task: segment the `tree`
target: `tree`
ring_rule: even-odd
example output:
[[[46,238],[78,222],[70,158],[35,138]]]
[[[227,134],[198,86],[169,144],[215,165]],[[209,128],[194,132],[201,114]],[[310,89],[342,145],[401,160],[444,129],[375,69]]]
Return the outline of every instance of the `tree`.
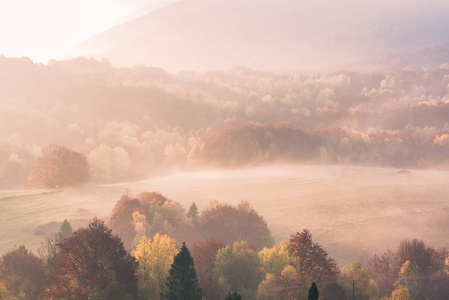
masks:
[[[406,287],[413,299],[424,299],[424,297],[435,299],[439,298],[442,293],[448,292],[443,289],[447,284],[447,279],[444,275],[444,257],[434,249],[426,245],[423,241],[414,239],[416,240],[405,240],[400,243],[397,253],[398,261],[400,268],[399,277],[396,285]]]
[[[199,211],[197,206],[195,202],[194,201],[191,205],[187,214],[187,218],[189,218],[194,222],[196,222],[198,218],[199,214]]]
[[[234,293],[230,294],[232,293],[230,291],[225,299],[226,300],[242,300],[242,298],[240,294],[238,294],[235,290]]]
[[[305,229],[300,233],[298,232],[291,237],[288,247],[289,254],[293,260],[291,264],[295,269],[296,273],[294,286],[291,282],[286,281],[283,277],[279,277],[280,281],[279,283],[285,287],[289,292],[290,298],[298,297],[299,298],[306,298],[307,288],[311,282],[334,282],[337,280],[339,272],[335,260],[329,257],[326,251],[319,245],[312,241],[312,236],[309,231]],[[336,299],[335,296],[341,287],[335,284],[333,285],[326,285],[322,292],[322,298],[332,298]]]
[[[315,282],[312,282],[312,283],[308,291],[308,300],[318,300],[319,298],[319,293]]]
[[[265,220],[253,209],[249,203],[245,201],[235,206],[228,204],[222,204],[217,201],[210,203],[202,213],[199,219],[198,225],[204,239],[215,238],[219,237],[225,244],[230,245],[237,241],[245,241],[259,249],[266,247],[270,247],[275,243]]]
[[[49,290],[50,297],[57,298],[67,298],[86,299],[90,298],[101,299],[121,299],[137,295],[137,284],[135,276],[136,263],[134,258],[127,253],[120,238],[112,235],[111,230],[105,226],[103,221],[95,218],[86,228],[81,228],[76,231],[69,237],[56,245],[59,249],[56,259],[56,272],[52,279],[52,284]]]
[[[152,240],[144,236],[140,241],[136,248],[132,253],[138,263],[136,270],[136,275],[138,283],[138,288],[141,299],[158,299],[161,293],[165,292],[166,280],[174,257],[178,252],[176,248],[176,242],[168,236],[156,234]]]
[[[288,247],[288,242],[284,241],[282,243],[276,244],[271,248],[265,248],[261,250],[258,254],[261,262],[261,266],[264,273],[267,274],[267,273],[272,274],[276,276],[279,276],[287,265],[292,261],[291,257],[289,256]]]
[[[380,256],[376,254],[371,258],[367,262],[367,268],[369,277],[373,279],[378,287],[380,296],[383,297],[391,294],[394,288],[394,283],[396,282],[399,270],[397,266],[396,257],[395,252],[389,250]]]
[[[0,300],[8,300],[9,298],[9,293],[6,287],[3,283],[0,282]]]
[[[247,242],[235,242],[232,246],[228,246],[218,251],[215,264],[214,273],[215,278],[223,288],[227,288],[234,291],[238,290],[242,295],[244,299],[255,299],[258,286],[263,277],[260,268],[260,261],[258,255],[253,248],[250,247]],[[226,295],[227,289],[223,295]]]
[[[70,224],[66,218],[61,225],[59,232],[59,234],[61,241],[65,239],[66,238],[71,236],[73,232],[73,230]]]
[[[47,284],[43,263],[41,260],[23,246],[20,247],[3,255],[0,267],[0,281],[4,283],[10,295],[18,297],[21,295],[27,299],[37,299],[43,292]]]
[[[219,299],[218,283],[214,280],[213,275],[214,275],[215,259],[218,251],[226,246],[221,240],[213,239],[196,243],[192,246],[191,251],[192,257],[195,263],[195,268],[197,272],[200,287],[202,288],[204,299]]]
[[[192,257],[184,242],[179,253],[175,257],[167,278],[167,291],[164,295],[164,299],[171,300],[202,300],[202,292],[198,285],[198,281]]]
[[[395,290],[392,293],[392,297],[388,299],[390,300],[412,300],[412,299],[408,290],[406,287],[399,287],[399,288]]]
[[[362,300],[368,300],[377,297],[377,287],[374,282],[374,280],[370,280],[367,269],[364,267],[360,261],[356,260],[348,267],[342,268],[341,275],[341,281],[346,282],[345,286],[348,296],[352,294],[353,283],[352,280],[357,280],[355,284],[355,298]]]
[[[57,188],[85,183],[89,178],[89,166],[86,157],[82,154],[69,149],[66,147],[53,145],[43,149],[43,155],[39,157],[30,177],[30,181],[33,186],[37,188]]]

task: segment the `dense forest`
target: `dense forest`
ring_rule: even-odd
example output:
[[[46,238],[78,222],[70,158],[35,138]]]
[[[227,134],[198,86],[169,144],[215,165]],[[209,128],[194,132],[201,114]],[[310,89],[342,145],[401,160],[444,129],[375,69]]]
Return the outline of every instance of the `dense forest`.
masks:
[[[408,299],[446,299],[448,293],[449,273],[448,253],[446,249],[436,249],[419,240],[403,240],[396,249],[369,255],[363,253],[348,266],[339,266],[323,247],[314,241],[311,231],[305,229],[292,234],[290,239],[275,244],[264,218],[257,213],[248,202],[233,205],[212,201],[200,212],[194,201],[187,210],[178,203],[154,192],[143,192],[135,196],[125,195],[118,201],[106,223],[96,218],[87,226],[74,231],[67,220],[63,222],[58,232],[48,236],[36,255],[22,245],[3,255],[0,261],[0,299],[229,299],[278,300],[307,299],[313,285],[320,299],[352,299],[353,292],[357,299],[403,300]]]
[[[46,65],[33,63],[29,58],[0,58],[0,187],[4,189],[33,186],[30,176],[39,158],[47,152],[49,146],[59,145],[81,154],[87,159],[91,182],[104,183],[134,180],[171,171],[209,167],[236,168],[274,163],[347,164],[404,168],[430,168],[447,169],[449,137],[449,67],[446,63],[435,69],[406,69],[383,74],[375,73],[336,72],[329,74],[301,75],[286,75],[263,72],[237,67],[228,71],[168,73],[161,69],[138,66],[130,68],[115,68],[108,61],[80,58],[63,61],[51,61]]]

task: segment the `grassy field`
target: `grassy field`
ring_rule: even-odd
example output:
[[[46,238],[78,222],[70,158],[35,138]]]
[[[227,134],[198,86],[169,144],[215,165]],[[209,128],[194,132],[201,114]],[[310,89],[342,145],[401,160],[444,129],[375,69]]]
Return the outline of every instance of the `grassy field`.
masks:
[[[403,171],[394,169],[323,166],[275,166],[235,171],[210,171],[183,173],[136,182],[97,186],[87,186],[56,191],[0,191],[0,255],[22,244],[33,250],[37,249],[46,234],[56,230],[65,217],[76,227],[83,225],[95,216],[102,218],[107,217],[118,199],[128,190],[132,195],[144,191],[157,191],[187,208],[194,200],[201,209],[212,198],[222,202],[237,203],[243,200],[249,201],[259,213],[263,215],[277,241],[288,239],[290,235],[305,228],[309,229],[315,238],[341,265],[349,263],[364,252],[371,253],[396,248],[399,242],[406,238],[419,238],[436,247],[449,247],[449,173],[441,171]]]

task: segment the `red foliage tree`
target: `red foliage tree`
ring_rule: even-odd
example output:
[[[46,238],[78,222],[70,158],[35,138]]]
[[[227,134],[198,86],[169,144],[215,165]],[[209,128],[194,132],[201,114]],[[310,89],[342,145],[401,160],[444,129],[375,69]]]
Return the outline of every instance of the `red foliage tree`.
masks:
[[[199,219],[198,225],[202,234],[205,239],[214,238],[219,238],[228,245],[232,245],[235,241],[246,241],[255,247],[260,250],[264,247],[270,247],[275,243],[265,220],[254,210],[248,202],[244,201],[236,206],[228,204],[219,204],[206,208],[202,213]]]
[[[226,246],[221,240],[211,239],[206,241],[202,241],[194,244],[191,249],[192,257],[195,263],[195,270],[196,268],[199,284],[203,292],[203,296],[207,299],[218,299],[220,294],[219,295],[217,284],[213,279],[216,255],[218,251]]]
[[[47,284],[43,262],[30,251],[23,246],[20,246],[19,248],[3,255],[0,267],[0,279],[6,286],[12,296],[18,296],[22,294],[25,295],[26,299],[38,299],[45,288]]]
[[[338,279],[339,271],[336,262],[333,258],[329,257],[326,251],[318,244],[312,241],[312,234],[306,229],[301,232],[298,232],[291,237],[288,247],[289,255],[293,258],[292,266],[296,269],[295,282],[284,282],[282,276],[278,278],[280,284],[289,290],[289,298],[293,298],[306,299],[308,288],[312,282],[320,283],[326,283],[325,287],[320,293],[323,298],[336,299],[344,299],[344,290],[337,284],[332,284]]]
[[[60,250],[56,258],[56,262],[57,266],[55,275],[51,278],[52,282],[49,291],[49,296],[60,299],[63,298],[86,299],[94,297],[109,299],[122,299],[128,295],[137,295],[137,282],[135,276],[136,261],[126,251],[121,240],[117,236],[113,236],[110,229],[105,226],[103,221],[95,219],[87,228],[82,228],[74,232],[73,235],[66,239],[61,243],[57,244]]]

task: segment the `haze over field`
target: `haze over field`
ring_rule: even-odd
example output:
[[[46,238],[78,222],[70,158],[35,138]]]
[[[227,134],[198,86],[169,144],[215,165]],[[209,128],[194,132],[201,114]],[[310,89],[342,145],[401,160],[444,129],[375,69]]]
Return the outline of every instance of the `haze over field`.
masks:
[[[65,218],[77,229],[99,216],[122,239],[128,251],[157,232],[195,243],[215,229],[212,222],[233,223],[214,225],[239,241],[254,234],[257,245],[239,245],[252,252],[289,239],[291,235],[306,228],[342,267],[361,257],[394,249],[405,239],[422,239],[435,248],[425,248],[441,273],[422,273],[425,278],[446,278],[438,283],[435,294],[445,294],[441,287],[449,286],[449,254],[443,248],[448,247],[449,179],[449,1],[440,0],[344,1],[260,0],[66,0],[22,0],[3,5],[0,16],[0,44],[0,227],[0,256],[23,244],[35,253],[47,236],[57,232]],[[377,295],[390,296],[407,270],[403,260],[394,271],[398,277]],[[4,281],[4,255],[0,260],[0,296]],[[275,299],[256,295],[257,285],[248,299]],[[335,268],[335,276],[348,276],[347,270]],[[241,225],[255,232],[234,232]],[[279,270],[297,279],[295,271]],[[267,273],[265,290],[273,278]]]

